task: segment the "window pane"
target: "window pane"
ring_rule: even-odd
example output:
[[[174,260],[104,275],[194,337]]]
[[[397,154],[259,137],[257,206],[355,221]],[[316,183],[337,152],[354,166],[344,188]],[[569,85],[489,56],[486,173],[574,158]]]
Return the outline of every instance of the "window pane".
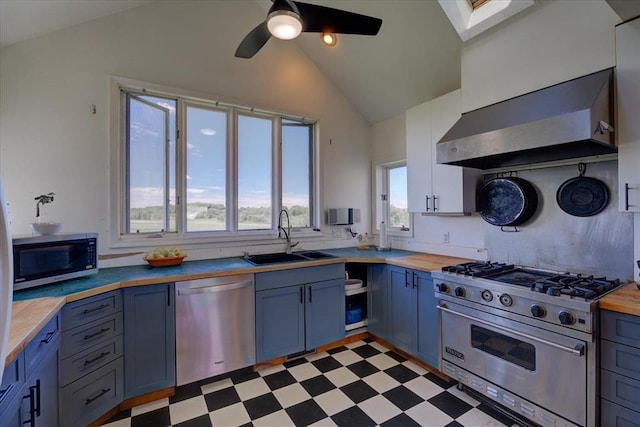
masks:
[[[272,120],[238,114],[238,230],[267,229],[273,228],[272,221]]]
[[[187,146],[186,207],[186,215],[187,231],[211,231],[227,229],[226,200],[226,132],[227,114],[224,112],[187,106],[186,142]]]
[[[175,134],[175,101],[169,99],[128,96],[128,105],[127,139],[128,145],[127,157],[128,161],[128,183],[127,194],[128,220],[126,224],[126,232],[147,232],[176,231],[175,206],[172,202],[175,192],[175,139],[171,136]]]
[[[410,227],[409,214],[407,206],[407,170],[406,166],[394,168],[388,170],[389,181],[389,226],[398,228],[403,227]]]
[[[282,131],[282,207],[288,210],[292,227],[311,227],[311,190],[312,186],[311,147],[311,126],[293,121],[283,120]]]

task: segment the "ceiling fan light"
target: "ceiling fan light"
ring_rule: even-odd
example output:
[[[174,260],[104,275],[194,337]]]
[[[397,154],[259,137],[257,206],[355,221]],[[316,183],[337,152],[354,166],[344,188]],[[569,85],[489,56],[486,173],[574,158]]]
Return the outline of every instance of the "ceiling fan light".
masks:
[[[299,16],[294,12],[286,10],[276,10],[268,15],[267,20],[267,26],[269,31],[274,37],[285,40],[290,40],[299,36],[302,31],[302,22]]]
[[[330,47],[331,47],[335,46],[337,42],[337,38],[336,34],[332,33],[322,33],[321,38],[324,44]]]

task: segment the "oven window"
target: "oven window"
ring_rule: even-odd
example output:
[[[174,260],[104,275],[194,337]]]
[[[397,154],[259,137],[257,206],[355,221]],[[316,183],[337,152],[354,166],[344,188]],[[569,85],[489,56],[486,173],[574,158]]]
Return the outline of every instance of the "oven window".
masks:
[[[503,335],[498,332],[486,329],[475,325],[471,325],[471,339],[473,347],[485,352],[522,367],[530,371],[536,371],[535,347],[525,342]]]

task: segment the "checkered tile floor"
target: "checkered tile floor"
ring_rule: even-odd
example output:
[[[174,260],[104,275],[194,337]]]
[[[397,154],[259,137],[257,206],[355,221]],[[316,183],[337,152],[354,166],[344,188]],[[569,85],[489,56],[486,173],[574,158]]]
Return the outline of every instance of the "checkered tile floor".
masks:
[[[156,401],[121,412],[107,422],[108,427],[169,426],[191,427],[264,426],[273,427],[296,426],[363,426],[496,427],[514,424],[501,415],[455,388],[455,383],[447,383],[408,360],[376,342],[361,341],[255,372],[243,370],[226,379],[203,381],[178,387],[175,396]]]

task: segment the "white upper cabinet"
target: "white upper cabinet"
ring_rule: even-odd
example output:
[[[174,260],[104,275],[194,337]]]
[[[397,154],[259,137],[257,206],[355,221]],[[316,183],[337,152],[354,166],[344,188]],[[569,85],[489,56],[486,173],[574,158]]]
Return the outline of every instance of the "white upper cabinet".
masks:
[[[457,90],[406,111],[406,144],[408,179],[408,211],[435,214],[461,214],[475,211],[475,191],[481,175],[481,171],[456,166],[436,164],[436,144],[461,116],[461,91]]]
[[[619,174],[619,210],[626,211],[640,212],[640,121],[637,114],[640,110],[640,18],[635,19],[616,28],[616,57],[617,63],[616,70],[617,92],[617,121],[616,129],[619,152],[618,158]]]

